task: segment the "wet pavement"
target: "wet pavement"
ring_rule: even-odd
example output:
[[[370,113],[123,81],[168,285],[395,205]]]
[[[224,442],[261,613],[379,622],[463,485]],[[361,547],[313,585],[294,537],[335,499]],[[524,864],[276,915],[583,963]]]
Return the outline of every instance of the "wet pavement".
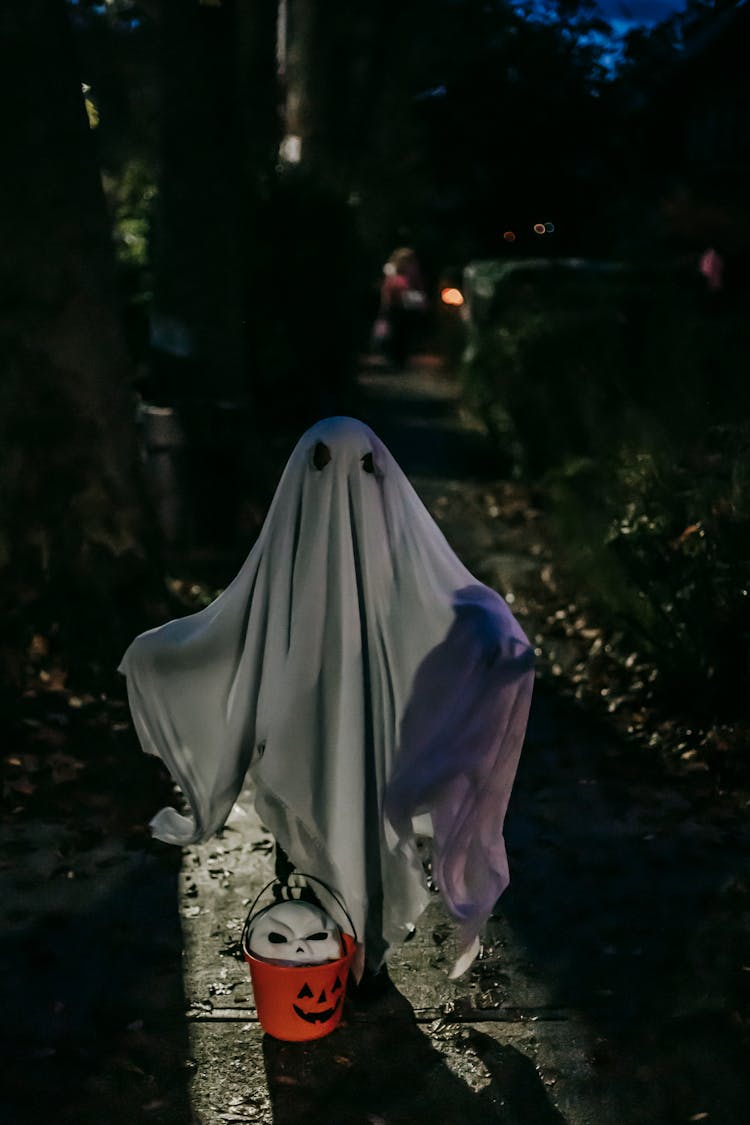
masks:
[[[0,1119],[10,1124],[42,1121],[203,1125],[230,1123],[393,1125],[485,1123],[595,1125],[735,1125],[748,1119],[747,1029],[750,998],[750,877],[745,798],[719,792],[705,772],[673,777],[650,754],[555,692],[553,683],[540,681],[506,827],[512,882],[488,926],[480,960],[462,980],[450,982],[454,932],[435,894],[413,939],[391,953],[391,986],[369,1003],[347,998],[340,1028],[315,1043],[283,1043],[263,1034],[238,940],[250,902],[272,876],[272,842],[245,792],[220,836],[182,852],[147,839],[131,822],[144,823],[155,801],[154,762],[136,756],[132,733],[116,723],[130,780],[129,814],[112,824],[104,797],[88,796],[91,808],[0,827],[0,951],[7,972],[0,981],[6,1078],[0,1090]],[[540,640],[535,597],[545,556],[543,524],[469,418],[461,415],[457,385],[423,358],[408,375],[394,376],[373,366],[362,373],[360,416],[373,425],[410,476],[453,546],[476,575],[508,597],[530,635]],[[93,702],[66,717],[69,744],[92,771],[102,746]]]

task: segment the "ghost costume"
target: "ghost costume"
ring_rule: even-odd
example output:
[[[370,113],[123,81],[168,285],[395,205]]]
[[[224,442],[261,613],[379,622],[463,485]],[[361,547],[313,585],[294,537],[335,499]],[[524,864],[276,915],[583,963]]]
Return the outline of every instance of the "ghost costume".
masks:
[[[462,952],[453,975],[465,970],[478,949],[478,933],[509,880],[502,826],[525,730],[533,680],[531,646],[501,596],[475,580],[455,555],[389,451],[367,426],[349,417],[323,419],[302,436],[287,464],[257,541],[233,583],[209,607],[138,636],[122,658],[132,716],[142,747],[163,760],[186,798],[189,810],[162,809],[150,823],[155,837],[181,846],[206,839],[223,826],[250,769],[259,815],[298,869],[331,883],[343,897],[373,968],[381,962],[388,944],[408,934],[429,898],[414,839],[414,818],[433,835],[433,877],[462,934]]]

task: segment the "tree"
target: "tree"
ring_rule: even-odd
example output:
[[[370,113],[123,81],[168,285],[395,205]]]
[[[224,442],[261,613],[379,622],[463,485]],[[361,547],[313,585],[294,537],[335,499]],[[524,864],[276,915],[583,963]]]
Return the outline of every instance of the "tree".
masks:
[[[586,3],[535,5],[525,12],[505,1],[463,0],[416,0],[393,10],[387,53],[387,74],[363,175],[363,205],[381,212],[373,226],[396,228],[397,222],[421,231],[433,254],[464,259],[473,255],[492,256],[509,251],[502,234],[510,228],[516,235],[513,252],[544,254],[574,249],[598,236],[592,217],[606,175],[607,111],[601,95],[605,76],[600,60],[608,28]],[[533,224],[552,220],[558,232],[542,243],[532,232]]]
[[[13,627],[2,643],[18,649],[30,627],[59,623],[68,634],[100,648],[132,634],[134,622],[127,616],[146,590],[158,597],[161,589],[150,577],[152,540],[138,469],[130,363],[117,306],[110,227],[63,0],[7,0],[0,13],[0,60],[7,86],[1,200],[3,254],[0,263],[0,360],[2,364],[3,404],[0,426],[0,584],[3,614]]]

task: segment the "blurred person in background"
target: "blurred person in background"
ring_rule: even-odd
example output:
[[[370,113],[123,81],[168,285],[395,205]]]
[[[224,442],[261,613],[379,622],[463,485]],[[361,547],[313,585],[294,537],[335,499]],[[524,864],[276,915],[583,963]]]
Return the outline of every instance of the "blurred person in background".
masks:
[[[404,370],[413,351],[420,333],[427,305],[427,300],[420,265],[415,253],[411,248],[401,247],[393,252],[383,267],[383,278],[380,295],[380,310],[375,334],[381,343],[387,358],[396,370]]]

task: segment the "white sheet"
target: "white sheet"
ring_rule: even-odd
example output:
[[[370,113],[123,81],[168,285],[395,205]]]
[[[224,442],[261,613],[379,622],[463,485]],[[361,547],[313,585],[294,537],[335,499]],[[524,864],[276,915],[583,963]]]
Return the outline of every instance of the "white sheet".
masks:
[[[462,928],[462,954],[454,972],[464,971],[476,953],[478,933],[509,880],[502,828],[526,724],[533,679],[531,647],[501,596],[476,581],[458,559],[385,446],[364,423],[341,417],[322,420],[304,434],[290,457],[257,542],[233,583],[206,609],[138,636],[123,658],[132,715],[143,749],[162,757],[190,804],[187,815],[163,808],[151,823],[159,839],[180,845],[203,840],[222,827],[251,767],[259,814],[297,868],[332,883],[343,896],[374,966],[381,961],[386,944],[408,934],[428,899],[413,836],[412,817],[428,813],[434,833],[434,875],[447,906]],[[319,470],[313,461],[317,443],[324,443],[331,460]]]

